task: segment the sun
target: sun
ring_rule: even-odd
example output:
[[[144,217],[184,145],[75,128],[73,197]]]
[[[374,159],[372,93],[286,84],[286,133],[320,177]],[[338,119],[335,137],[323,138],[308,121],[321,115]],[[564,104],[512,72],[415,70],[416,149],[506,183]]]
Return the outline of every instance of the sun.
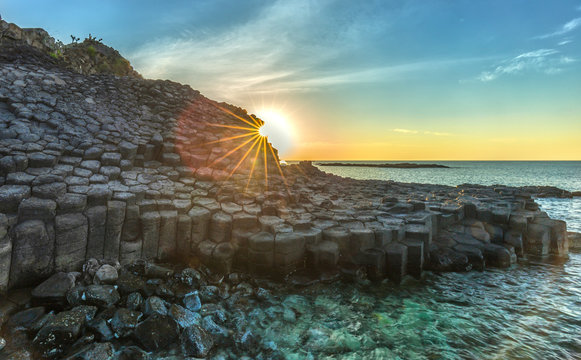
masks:
[[[259,134],[264,137],[267,137],[269,142],[278,150],[280,155],[284,156],[289,154],[291,148],[292,150],[294,130],[287,117],[282,112],[272,109],[264,109],[257,112],[257,116],[265,122],[259,129]]]

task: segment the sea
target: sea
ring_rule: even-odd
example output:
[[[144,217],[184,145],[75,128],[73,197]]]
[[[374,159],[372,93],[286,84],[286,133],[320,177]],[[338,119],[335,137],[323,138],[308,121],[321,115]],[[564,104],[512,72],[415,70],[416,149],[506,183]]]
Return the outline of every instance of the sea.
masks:
[[[280,293],[284,304],[299,314],[290,326],[275,320],[268,324],[261,335],[284,352],[288,359],[575,359],[581,359],[581,254],[571,253],[567,259],[525,259],[507,269],[487,269],[481,272],[438,274],[425,271],[421,280],[406,279],[399,286],[386,281],[382,283],[338,283],[301,289],[291,288]],[[489,185],[500,184],[516,186],[533,185],[550,185],[572,191],[581,191],[581,162],[448,162],[438,161],[433,163],[448,165],[450,169],[404,169],[319,166],[323,171],[352,178],[390,180],[405,182],[457,185],[465,183]],[[537,199],[538,203],[551,217],[566,220],[570,231],[581,231],[581,198],[571,199]]]

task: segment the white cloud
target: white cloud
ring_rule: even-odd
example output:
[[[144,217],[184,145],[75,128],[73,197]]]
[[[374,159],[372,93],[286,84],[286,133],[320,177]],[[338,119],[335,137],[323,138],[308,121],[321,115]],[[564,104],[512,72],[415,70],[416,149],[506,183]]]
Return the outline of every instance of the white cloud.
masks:
[[[551,33],[545,34],[537,37],[537,38],[542,39],[563,35],[572,31],[578,27],[581,26],[581,17],[573,19],[561,26],[561,28]]]
[[[442,132],[424,131],[424,134],[428,135],[441,136],[451,136],[452,134],[450,133]]]
[[[414,130],[398,128],[394,128],[396,129],[392,129],[392,131],[400,133],[411,134],[416,134],[419,132],[415,130]]]
[[[572,40],[568,39],[561,41],[557,44],[560,46],[562,46],[568,44],[572,42]]]
[[[476,77],[479,81],[488,82],[496,79],[501,76],[527,72],[529,71],[536,72],[540,72],[548,74],[555,74],[564,71],[564,66],[575,61],[575,59],[567,56],[558,56],[559,51],[552,49],[541,49],[525,53],[504,61],[498,65],[492,70],[488,71],[484,71]]]

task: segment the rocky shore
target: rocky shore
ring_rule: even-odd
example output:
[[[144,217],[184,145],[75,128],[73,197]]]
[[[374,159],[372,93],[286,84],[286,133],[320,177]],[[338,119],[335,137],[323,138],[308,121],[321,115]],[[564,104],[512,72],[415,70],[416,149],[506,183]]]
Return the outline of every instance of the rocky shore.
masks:
[[[380,164],[358,163],[349,163],[335,162],[333,163],[320,163],[316,165],[321,166],[336,166],[359,167],[367,167],[390,168],[411,169],[420,168],[449,168],[448,166],[436,164],[428,164],[406,163],[388,163]]]
[[[437,272],[483,270],[489,267],[507,268],[525,256],[567,256],[570,241],[565,222],[549,218],[534,201],[532,189],[464,185],[456,187],[347,179],[324,173],[308,162],[278,168],[278,154],[265,143],[262,151],[247,140],[263,122],[240,108],[208,99],[189,87],[169,81],[144,80],[137,76],[120,77],[107,73],[88,75],[79,73],[49,55],[50,50],[21,40],[0,38],[0,291],[6,295],[0,300],[0,359],[64,358],[73,359],[145,359],[153,356],[236,358],[282,358],[275,345],[261,340],[251,329],[264,325],[264,317],[289,322],[302,315],[291,302],[277,302],[272,295],[280,283],[302,286],[346,280],[399,282],[407,276],[420,278],[425,270]]]

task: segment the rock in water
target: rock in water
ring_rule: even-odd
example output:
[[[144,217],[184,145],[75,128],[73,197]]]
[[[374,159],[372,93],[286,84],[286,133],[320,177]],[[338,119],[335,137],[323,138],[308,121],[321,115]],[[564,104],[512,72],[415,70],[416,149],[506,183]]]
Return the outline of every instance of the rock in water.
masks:
[[[201,357],[206,357],[214,345],[214,342],[211,335],[208,334],[204,329],[197,325],[191,325],[185,329],[182,333],[180,338],[182,346],[182,349],[184,356]]]

